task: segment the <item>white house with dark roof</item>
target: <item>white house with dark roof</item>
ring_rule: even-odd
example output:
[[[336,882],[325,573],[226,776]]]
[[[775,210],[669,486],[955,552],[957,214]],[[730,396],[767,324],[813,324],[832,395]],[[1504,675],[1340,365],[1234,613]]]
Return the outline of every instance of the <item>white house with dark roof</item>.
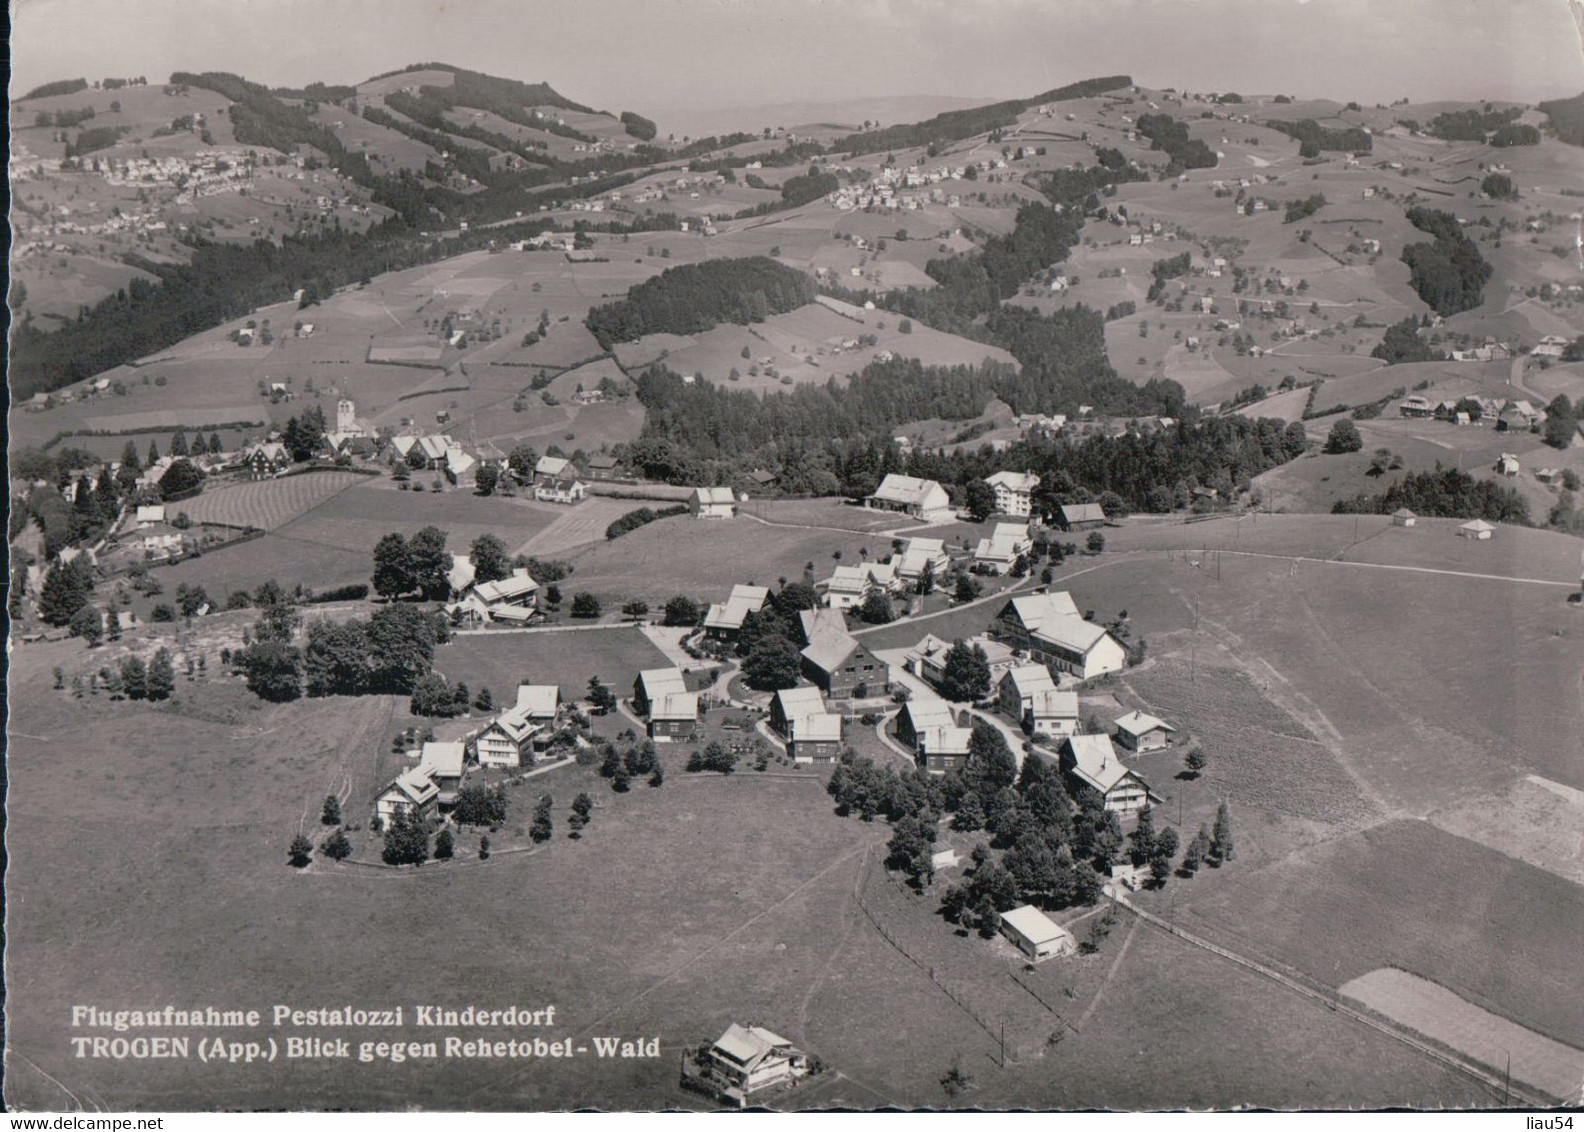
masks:
[[[949,520],[953,515],[949,495],[937,481],[929,480],[892,473],[885,476],[875,493],[867,497],[865,503],[868,508],[900,512],[927,522]]]
[[[1032,472],[999,471],[985,479],[994,492],[997,510],[1004,514],[1021,517],[1032,515],[1032,494],[1041,482],[1040,476]]]
[[[1477,519],[1461,525],[1457,532],[1459,536],[1476,540],[1488,540],[1492,538],[1495,531],[1495,526],[1483,520]]]

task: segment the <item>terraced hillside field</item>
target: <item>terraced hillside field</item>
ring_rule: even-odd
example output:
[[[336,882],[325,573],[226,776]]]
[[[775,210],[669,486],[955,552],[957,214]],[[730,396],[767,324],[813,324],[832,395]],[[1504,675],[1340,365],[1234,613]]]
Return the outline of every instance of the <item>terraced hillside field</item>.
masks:
[[[195,521],[257,527],[266,530],[273,530],[309,512],[353,485],[367,480],[368,476],[349,472],[334,471],[239,483],[213,489],[183,504],[181,508]]]

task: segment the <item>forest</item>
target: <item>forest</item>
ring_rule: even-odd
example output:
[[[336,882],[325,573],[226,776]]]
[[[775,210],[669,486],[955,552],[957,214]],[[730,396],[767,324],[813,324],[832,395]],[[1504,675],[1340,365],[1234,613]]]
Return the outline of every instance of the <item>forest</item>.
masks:
[[[1090,97],[1132,85],[1132,78],[1123,74],[1081,81],[1028,99],[1011,100],[975,108],[945,112],[923,122],[903,124],[856,133],[834,140],[829,147],[832,151],[857,155],[923,146],[948,144],[984,132],[1013,125],[1018,115],[1043,103]]]
[[[1138,133],[1151,140],[1153,150],[1165,152],[1170,159],[1165,172],[1168,177],[1187,169],[1216,167],[1217,161],[1216,152],[1201,140],[1191,138],[1186,124],[1164,113],[1140,115],[1136,124]]]
[[[1485,261],[1475,243],[1464,234],[1456,216],[1446,212],[1417,206],[1407,212],[1408,220],[1417,228],[1434,237],[1434,242],[1416,242],[1405,246],[1400,258],[1410,267],[1410,282],[1420,297],[1440,315],[1448,316],[1479,306],[1483,299],[1483,286],[1492,274],[1491,265]]]
[[[1304,157],[1318,157],[1322,151],[1335,151],[1365,153],[1372,151],[1372,138],[1368,132],[1359,127],[1343,128],[1324,128],[1311,118],[1292,122],[1271,120],[1264,123],[1267,127],[1292,137],[1300,142],[1300,154]]]
[[[1434,471],[1410,472],[1378,494],[1361,494],[1350,500],[1339,500],[1332,506],[1333,514],[1390,514],[1401,507],[1428,517],[1479,519],[1528,525],[1530,518],[1527,501],[1515,490],[1452,468],[1443,469],[1438,463]]]
[[[816,291],[808,275],[761,256],[706,261],[675,267],[631,288],[626,298],[591,309],[584,324],[606,350],[615,342],[632,341],[650,333],[699,334],[724,321],[739,324],[762,321],[773,314],[788,312],[813,301]]]
[[[1538,109],[1547,116],[1548,123],[1558,139],[1575,146],[1584,146],[1584,92],[1572,98],[1546,101],[1538,103]]]

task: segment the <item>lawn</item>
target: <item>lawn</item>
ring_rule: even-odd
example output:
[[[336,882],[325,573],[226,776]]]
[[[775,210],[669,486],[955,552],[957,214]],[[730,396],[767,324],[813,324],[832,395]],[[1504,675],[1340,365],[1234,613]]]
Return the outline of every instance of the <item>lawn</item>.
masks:
[[[1396,967],[1428,978],[1475,1004],[1560,1041],[1577,1044],[1584,1029],[1584,1001],[1578,993],[1578,925],[1584,922],[1584,890],[1562,879],[1419,821],[1397,820],[1305,850],[1269,868],[1244,873],[1234,861],[1214,889],[1185,885],[1179,892],[1175,911],[1185,925],[1237,949],[1248,949],[1333,988],[1381,967]]]
[[[368,554],[383,535],[396,531],[409,536],[425,526],[437,526],[448,534],[448,550],[465,554],[472,541],[486,532],[498,535],[511,549],[557,520],[560,512],[546,505],[498,497],[479,497],[466,487],[449,488],[439,493],[426,490],[398,491],[391,480],[367,481],[335,496],[312,511],[280,528],[279,534],[294,540]],[[425,486],[440,473],[419,473],[412,482]]]
[[[500,703],[511,697],[519,683],[552,683],[560,685],[563,699],[579,699],[585,694],[590,677],[597,675],[621,696],[629,696],[638,671],[671,666],[662,653],[635,627],[606,629],[579,629],[548,631],[490,631],[458,635],[436,652],[435,667],[453,681],[465,681],[472,690],[488,686]]]

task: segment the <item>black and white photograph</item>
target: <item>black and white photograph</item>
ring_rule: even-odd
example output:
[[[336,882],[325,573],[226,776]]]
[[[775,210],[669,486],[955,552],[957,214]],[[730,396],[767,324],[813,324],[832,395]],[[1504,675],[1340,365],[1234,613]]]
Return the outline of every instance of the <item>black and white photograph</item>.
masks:
[[[1550,0],[11,0],[3,1108],[17,1114],[120,1115],[544,1113],[1284,1113],[1481,1112],[1512,1129],[1571,1128],[1584,1084],[1584,2]]]

